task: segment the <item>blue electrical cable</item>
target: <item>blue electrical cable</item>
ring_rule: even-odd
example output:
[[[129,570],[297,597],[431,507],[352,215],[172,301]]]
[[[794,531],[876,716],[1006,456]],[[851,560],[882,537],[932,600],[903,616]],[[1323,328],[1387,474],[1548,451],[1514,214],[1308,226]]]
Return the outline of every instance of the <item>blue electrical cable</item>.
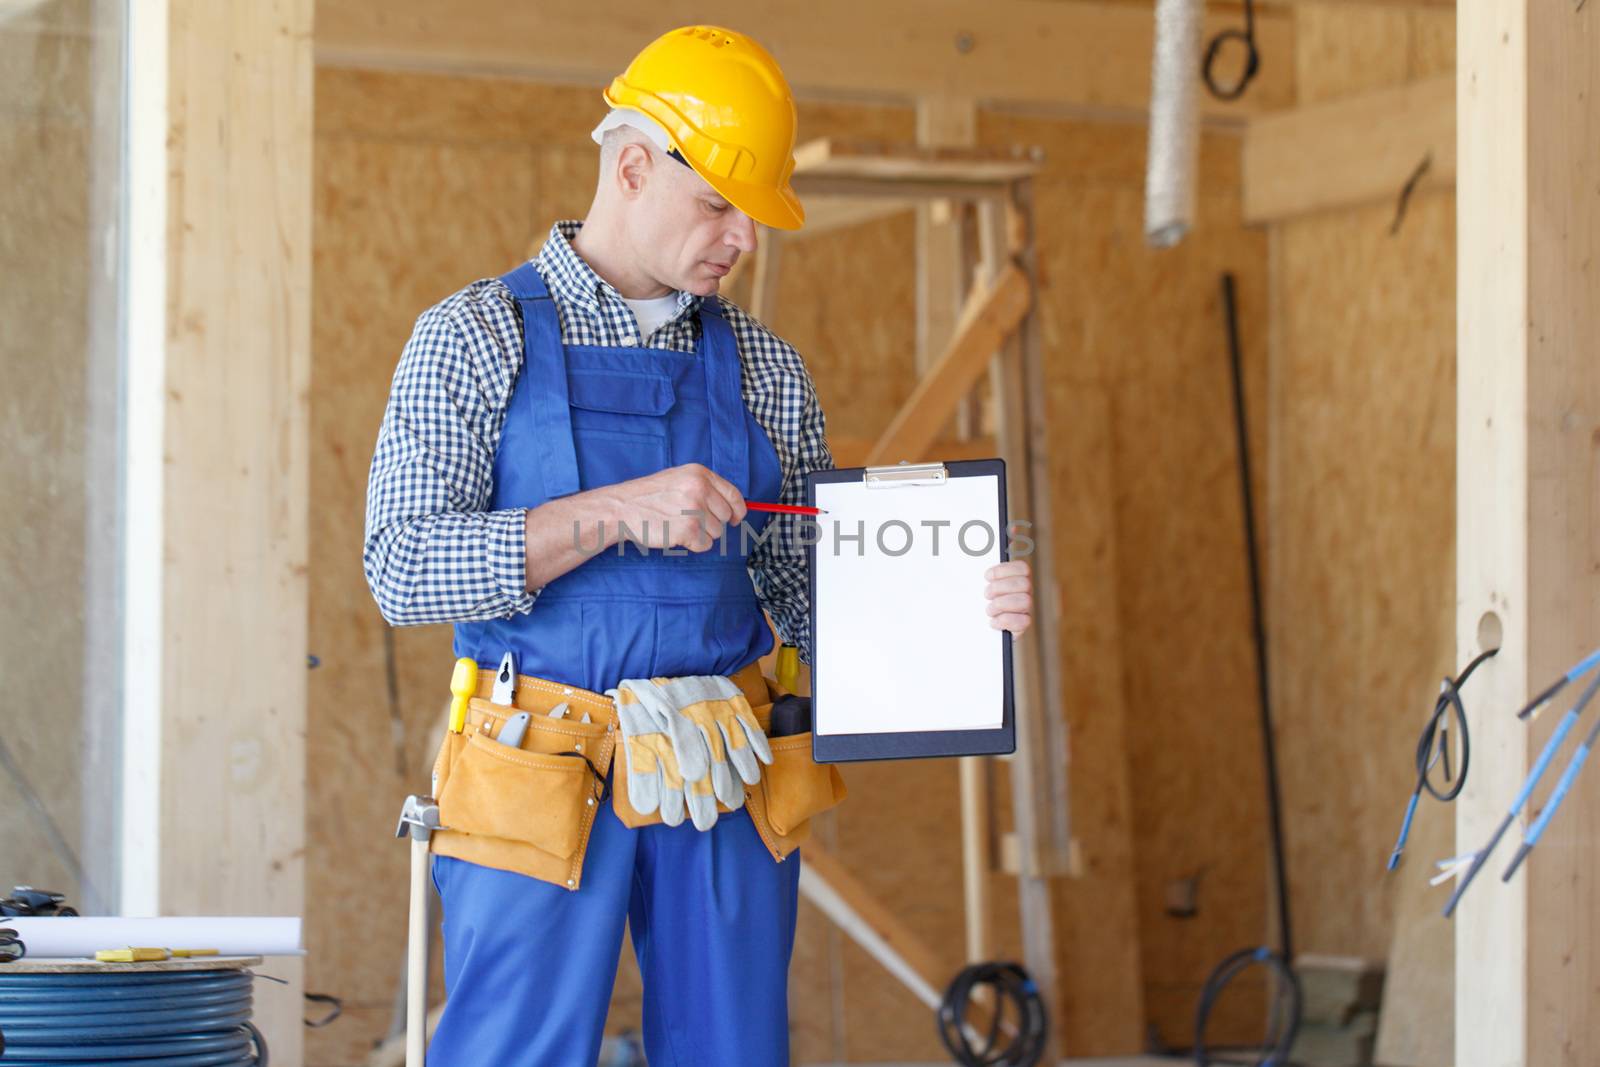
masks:
[[[1565,714],[1530,769],[1509,810],[1485,846],[1476,853],[1443,910],[1444,917],[1451,917],[1462,896],[1529,800],[1537,784],[1551,765],[1557,752],[1576,724],[1579,717],[1600,690],[1600,674],[1597,674]],[[1544,831],[1576,777],[1597,737],[1597,731],[1593,731],[1577,751],[1543,811],[1530,830],[1512,863],[1503,876],[1503,880],[1508,880]],[[1600,664],[1600,650],[1596,650],[1540,694],[1518,713],[1519,718],[1526,719],[1573,681]]]
[[[1502,881],[1509,881],[1533,847],[1537,844],[1564,800],[1593,748],[1600,739],[1600,723],[1597,723],[1577,749],[1540,814],[1527,832],[1523,843],[1502,876]],[[1600,686],[1600,675],[1588,688],[1582,703],[1586,703]]]
[[[253,975],[238,969],[170,972],[6,973],[0,969],[0,1030],[4,1035],[3,1067],[59,1067],[64,1064],[135,1064],[147,1067],[268,1067],[266,1042],[250,1022]]]
[[[1586,657],[1518,712],[1518,718],[1527,719],[1540,707],[1562,690],[1566,686],[1600,664],[1600,649],[1597,649]]]

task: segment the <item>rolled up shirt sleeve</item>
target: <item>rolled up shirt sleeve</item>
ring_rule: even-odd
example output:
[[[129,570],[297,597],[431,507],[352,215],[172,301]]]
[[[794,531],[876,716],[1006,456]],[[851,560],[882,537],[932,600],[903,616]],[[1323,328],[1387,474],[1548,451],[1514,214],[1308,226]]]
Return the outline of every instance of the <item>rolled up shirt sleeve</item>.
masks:
[[[520,345],[511,309],[489,289],[469,289],[424,313],[418,320],[397,367],[369,473],[363,565],[368,584],[385,619],[396,626],[508,617],[531,610],[538,592],[526,590],[525,509],[490,510],[494,453],[513,375],[504,354],[507,328]]]

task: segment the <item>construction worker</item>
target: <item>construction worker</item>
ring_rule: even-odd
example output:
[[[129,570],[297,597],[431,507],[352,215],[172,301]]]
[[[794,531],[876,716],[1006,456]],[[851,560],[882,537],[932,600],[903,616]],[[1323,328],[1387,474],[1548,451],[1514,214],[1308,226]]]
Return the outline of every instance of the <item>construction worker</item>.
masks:
[[[788,1063],[787,976],[797,915],[798,856],[806,819],[843,795],[833,771],[810,763],[809,738],[763,738],[759,722],[775,697],[755,662],[773,647],[763,612],[808,663],[811,648],[806,560],[793,522],[747,512],[746,499],[801,503],[808,470],[832,467],[816,392],[798,353],[718,292],[720,280],[756,245],[756,224],[797,230],[804,212],[790,184],[797,114],[779,66],[759,44],[735,31],[699,25],[674,31],[649,44],[603,94],[611,110],[594,131],[600,158],[598,189],[584,221],[556,223],[537,258],[502,277],[475,282],[422,314],[400,359],[370,473],[364,564],[371,589],[391,624],[454,622],[456,654],[489,666],[516,654],[516,706],[531,710],[534,735],[514,751],[494,739],[507,713],[488,700],[495,672],[484,669],[460,733],[449,733],[435,769],[443,830],[433,836],[433,879],[442,899],[447,1002],[428,1054],[433,1065],[587,1067],[597,1062],[626,920],[642,974],[644,1043],[652,1067],[758,1067]],[[1019,634],[1031,621],[1028,566],[1012,560],[988,571],[985,606],[992,625]],[[676,715],[721,723],[693,754]],[[627,689],[630,678],[664,683]]]

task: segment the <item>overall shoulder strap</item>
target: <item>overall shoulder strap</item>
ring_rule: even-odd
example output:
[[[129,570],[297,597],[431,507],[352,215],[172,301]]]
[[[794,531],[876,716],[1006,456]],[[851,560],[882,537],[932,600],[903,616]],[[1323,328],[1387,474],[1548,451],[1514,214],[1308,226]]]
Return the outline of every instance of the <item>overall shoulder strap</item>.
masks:
[[[713,469],[746,494],[750,492],[749,441],[746,412],[741,385],[741,362],[735,333],[723,313],[719,297],[713,295],[703,299],[700,308],[701,334],[699,348],[706,376],[709,407]]]
[[[550,295],[547,287],[533,260],[527,260],[511,271],[501,276],[501,280],[508,286],[514,298],[520,301],[534,299],[548,300]]]
[[[531,259],[501,277],[521,310],[524,338],[524,368],[533,417],[533,438],[551,499],[577,492],[580,487],[572,433],[565,351],[561,336],[559,315],[543,278]]]

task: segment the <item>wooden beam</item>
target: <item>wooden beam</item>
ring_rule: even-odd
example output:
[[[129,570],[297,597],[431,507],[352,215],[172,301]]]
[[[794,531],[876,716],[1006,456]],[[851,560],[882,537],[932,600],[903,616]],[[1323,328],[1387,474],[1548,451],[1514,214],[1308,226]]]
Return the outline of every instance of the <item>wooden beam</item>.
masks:
[[[869,465],[892,463],[925,452],[955,408],[1026,313],[1033,298],[1027,277],[1014,266],[1009,266],[987,287],[975,291],[964,309],[954,335],[940,358],[922,379],[876,443],[868,460]]]
[[[1394,200],[1425,159],[1428,164],[1417,185],[1422,188],[1451,186],[1456,176],[1456,85],[1454,77],[1445,77],[1254,118],[1248,124],[1242,156],[1245,219],[1253,223],[1267,223],[1311,212],[1377,200]]]
[[[930,1008],[937,1008],[941,993],[953,975],[945,973],[937,955],[901,920],[894,910],[884,905],[827,850],[810,841],[802,850],[801,893],[824,910],[827,916],[875,957]]]
[[[838,230],[863,224],[893,215],[916,209],[918,201],[910,199],[859,197],[815,196],[805,200],[806,220],[803,229],[785,232],[789,240],[808,239]]]
[[[842,138],[820,138],[797,145],[795,174],[903,182],[936,182],[1004,183],[1037,174],[1043,167],[1042,151],[1035,147],[976,147],[976,106],[973,101],[938,97],[919,101],[917,111],[918,143],[911,144]]]
[[[1458,187],[1457,660],[1490,643],[1502,651],[1480,671],[1482,716],[1474,723],[1475,766],[1456,808],[1456,854],[1483,846],[1560,715],[1547,713],[1531,727],[1506,714],[1600,643],[1600,515],[1595,488],[1600,469],[1600,366],[1593,347],[1600,332],[1600,197],[1600,5],[1540,0],[1465,0],[1458,15],[1459,183]],[[1600,975],[1600,861],[1600,794],[1592,761],[1536,848],[1509,884],[1496,877],[1511,858],[1536,807],[1512,829],[1456,911],[1456,1063],[1461,1067],[1592,1062],[1600,1043],[1600,1015],[1592,1009]]]
[[[882,200],[900,202],[909,198],[922,202],[933,200],[953,200],[982,201],[1003,199],[1006,187],[993,181],[896,181],[875,177],[796,174],[792,179],[792,186],[803,201],[808,202],[818,197],[833,197]]]
[[[916,367],[924,375],[935,354],[946,348],[956,327],[956,314],[968,285],[961,213],[968,205],[950,201],[938,201],[918,206],[916,233]],[[965,957],[970,964],[990,959],[990,910],[988,889],[990,870],[989,814],[985,757],[964,757],[957,763],[961,808],[963,896],[966,928]],[[932,95],[917,102],[918,169],[942,168],[959,163],[977,177],[990,172],[1013,178],[1033,173],[1029,160],[983,160],[976,148],[977,107],[971,99]],[[957,437],[972,436],[971,391],[956,404]],[[906,170],[892,166],[900,161],[892,154],[880,152],[869,158],[872,164],[889,175],[904,180]],[[844,152],[834,152],[835,159],[843,162]],[[1017,162],[1030,169],[1017,172]]]
[[[651,39],[675,27],[700,22],[733,26],[763,42],[780,61],[790,82],[801,95],[910,101],[929,93],[943,93],[986,102],[1011,102],[1076,113],[1138,114],[1148,107],[1153,30],[1149,8],[1087,0],[997,0],[977,7],[966,0],[884,0],[866,5],[850,0],[817,0],[803,5],[772,0],[668,0],[650,6],[614,0],[546,0],[537,4],[507,4],[497,0],[318,0],[316,17],[316,60],[325,65],[504,75],[603,86]],[[1226,119],[1293,104],[1292,63],[1266,63],[1250,92],[1234,104],[1204,98],[1205,114]],[[1292,56],[1291,17],[1262,11],[1255,20],[1258,45],[1267,56]],[[1207,17],[1207,33],[1239,26],[1237,12]]]
[[[921,99],[917,105],[917,144],[915,153],[895,152],[888,146],[855,150],[830,140],[809,143],[803,149],[827,148],[829,158],[808,166],[808,172],[828,172],[827,168],[844,166],[846,173],[881,177],[898,182],[916,180],[923,175],[933,179],[1002,180],[1020,163],[1032,173],[1030,162],[1003,157],[985,159],[983,150],[975,149],[977,113],[974,101],[940,96]],[[917,208],[915,270],[916,335],[915,365],[919,376],[925,374],[933,360],[949,343],[966,290],[960,213],[966,202],[939,200],[924,203]],[[966,397],[957,406],[957,437],[971,436]]]
[[[1013,823],[1023,852],[1017,883],[1023,961],[1052,1013],[1062,1012],[1050,875],[1069,845],[1065,800],[1066,746],[1056,742],[1066,726],[1056,674],[1059,662],[1059,593],[1048,549],[1032,557],[1036,621],[1013,645],[1016,752],[1010,766]],[[996,431],[1006,463],[1008,508],[1013,519],[1032,522],[1035,535],[1054,529],[1050,521],[1052,484],[1048,463],[1049,424],[1036,310],[1022,317],[996,362],[995,379],[999,384]],[[1031,282],[1038,276],[1031,180],[1014,182],[1002,211],[984,205],[983,243],[990,273],[1002,262],[1003,272],[1018,271]],[[1061,1044],[1059,1026],[1047,1035],[1042,1052],[1044,1063],[1057,1063]]]
[[[312,242],[312,0],[220,5],[207,0],[152,0],[129,6],[129,319],[127,689],[124,714],[123,913],[181,915],[301,915],[304,907],[308,472]],[[257,987],[257,1017],[279,1062],[301,1063],[303,1034],[302,961],[283,957],[270,968],[291,983]]]

